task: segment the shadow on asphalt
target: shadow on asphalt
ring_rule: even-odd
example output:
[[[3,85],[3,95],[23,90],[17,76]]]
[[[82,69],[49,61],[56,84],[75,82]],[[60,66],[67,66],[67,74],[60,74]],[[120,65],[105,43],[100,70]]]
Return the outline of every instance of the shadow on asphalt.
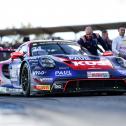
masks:
[[[115,93],[71,93],[67,94],[51,94],[37,95],[27,97],[22,95],[12,95],[0,94],[0,97],[15,97],[30,98],[41,98],[44,97],[42,98],[49,97],[53,97],[51,98],[56,97],[89,97],[104,96],[117,96],[126,95],[126,92],[125,94]]]

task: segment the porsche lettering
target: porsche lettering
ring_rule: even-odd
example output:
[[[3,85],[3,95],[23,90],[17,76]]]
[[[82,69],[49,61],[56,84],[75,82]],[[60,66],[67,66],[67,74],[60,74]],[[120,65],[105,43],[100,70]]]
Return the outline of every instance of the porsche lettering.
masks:
[[[70,56],[69,59],[72,60],[87,60],[87,57],[80,57],[74,56]]]

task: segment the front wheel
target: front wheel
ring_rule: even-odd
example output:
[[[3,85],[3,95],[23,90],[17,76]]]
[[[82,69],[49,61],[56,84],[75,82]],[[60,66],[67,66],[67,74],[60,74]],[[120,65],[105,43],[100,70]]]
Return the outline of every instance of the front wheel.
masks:
[[[30,96],[30,74],[29,69],[27,64],[25,63],[22,68],[21,73],[20,79],[20,83],[22,87],[23,95],[26,96]]]

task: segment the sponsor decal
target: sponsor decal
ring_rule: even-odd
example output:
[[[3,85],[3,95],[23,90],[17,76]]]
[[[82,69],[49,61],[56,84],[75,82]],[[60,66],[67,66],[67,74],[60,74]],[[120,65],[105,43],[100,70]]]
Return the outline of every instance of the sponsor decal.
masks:
[[[18,93],[22,92],[22,89],[17,89],[12,88],[8,89],[8,92],[13,93]]]
[[[126,55],[126,39],[124,37],[124,39],[120,45],[119,50],[119,51],[122,55]]]
[[[53,78],[41,78],[40,81],[43,82],[48,82],[53,81]]]
[[[36,59],[40,56],[36,57],[38,56],[34,57],[29,57],[29,60],[38,60]]]
[[[37,85],[34,87],[38,90],[50,91],[51,88],[50,85]]]
[[[32,72],[33,76],[36,75],[40,76],[38,75],[44,75],[45,73],[45,71],[34,71]]]
[[[41,46],[36,46],[38,47],[33,47],[32,50],[32,52],[36,51],[40,51],[43,50]]]
[[[39,66],[35,66],[34,69],[39,70],[41,70],[43,68]]]
[[[87,72],[87,77],[90,78],[109,78],[110,77],[109,72],[104,71],[106,72],[102,71],[104,72],[101,71],[99,72]]]
[[[97,65],[100,66],[111,65],[112,66],[110,62],[108,61],[73,61],[73,64],[76,66],[93,66]]]
[[[69,69],[69,67],[59,67],[60,70],[64,70]]]
[[[55,71],[55,76],[60,76],[58,77],[62,76],[60,77],[65,76],[72,76],[72,74],[70,70],[65,70],[63,71]]]
[[[53,84],[54,89],[62,89],[62,85],[60,84]]]
[[[126,47],[120,47],[120,49],[126,50]]]
[[[29,59],[29,62],[38,62],[38,59]]]
[[[36,46],[38,47],[33,47],[32,50],[32,54],[35,55],[41,55],[45,54],[46,55],[47,54],[46,50],[41,47],[42,46]]]
[[[34,62],[34,64],[32,61],[31,65],[36,66],[38,65],[38,62]]]

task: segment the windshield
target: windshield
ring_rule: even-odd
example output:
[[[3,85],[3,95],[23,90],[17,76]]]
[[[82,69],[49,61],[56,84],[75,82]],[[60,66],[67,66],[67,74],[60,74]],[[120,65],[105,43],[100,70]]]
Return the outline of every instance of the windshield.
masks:
[[[30,51],[31,49],[31,56],[43,55],[47,55],[60,54],[72,55],[81,54],[87,55],[89,53],[86,49],[85,51],[81,49],[79,45],[74,43],[73,44],[63,43],[64,44],[56,43],[50,44],[36,43],[32,43],[31,47]]]

